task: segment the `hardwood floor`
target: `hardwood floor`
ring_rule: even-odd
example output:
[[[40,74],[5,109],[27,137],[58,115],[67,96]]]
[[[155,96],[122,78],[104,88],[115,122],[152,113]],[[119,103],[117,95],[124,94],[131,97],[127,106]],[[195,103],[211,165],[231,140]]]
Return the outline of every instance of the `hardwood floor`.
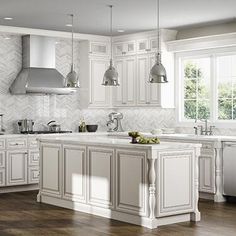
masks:
[[[35,201],[37,192],[23,192],[19,193],[0,194],[0,236],[7,236],[18,235],[27,236],[31,235],[35,236],[39,235],[56,236],[62,235],[81,236],[155,236],[213,236],[236,236],[236,203],[218,203],[218,204],[208,201],[200,201],[200,210],[202,214],[202,221],[196,224],[190,222],[160,227],[154,230],[150,230],[145,228],[104,218],[60,208],[44,204],[40,204]]]

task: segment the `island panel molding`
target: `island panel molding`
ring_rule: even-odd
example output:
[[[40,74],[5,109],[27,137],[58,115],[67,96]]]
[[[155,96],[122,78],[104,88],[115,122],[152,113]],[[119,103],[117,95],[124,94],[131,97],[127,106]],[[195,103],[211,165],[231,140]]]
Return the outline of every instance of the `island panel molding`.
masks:
[[[104,148],[93,146],[87,147],[88,152],[87,161],[87,182],[88,190],[87,194],[88,198],[88,203],[92,205],[108,208],[114,208],[114,177],[115,173],[114,166],[114,150],[110,148]]]
[[[169,153],[160,154],[157,165],[157,169],[160,173],[160,177],[158,180],[158,190],[159,195],[158,199],[157,216],[168,216],[169,214],[173,214],[173,210],[174,211],[179,214],[188,212],[190,209],[194,210],[194,187],[194,166],[195,158],[194,151],[181,151],[183,152]]]
[[[63,198],[71,200],[75,200],[81,202],[86,202],[86,177],[85,179],[86,171],[86,147],[84,146],[64,145],[63,148],[63,154],[62,158],[63,166],[63,188],[62,186],[63,191],[62,194]]]
[[[116,209],[123,212],[128,212],[132,214],[137,214],[147,216],[147,204],[145,204],[147,201],[146,197],[147,195],[147,187],[145,184],[147,181],[147,152],[135,151],[128,149],[117,149],[116,152],[116,196]],[[129,168],[132,167],[132,170]]]

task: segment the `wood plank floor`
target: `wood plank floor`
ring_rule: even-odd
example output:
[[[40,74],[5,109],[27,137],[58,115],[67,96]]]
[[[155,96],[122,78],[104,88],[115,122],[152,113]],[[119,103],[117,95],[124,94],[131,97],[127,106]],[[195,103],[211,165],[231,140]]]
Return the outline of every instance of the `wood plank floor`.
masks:
[[[155,230],[151,230],[141,227],[133,225],[86,214],[52,206],[44,204],[40,204],[35,201],[37,192],[23,192],[19,193],[0,194],[0,236],[9,236],[16,235],[29,236],[29,235],[38,236],[48,235],[57,236],[63,235],[80,236],[163,236],[236,236],[236,203],[218,203],[218,204],[208,201],[200,201],[200,210],[202,214],[202,221],[196,224],[188,222],[169,226],[162,226]]]

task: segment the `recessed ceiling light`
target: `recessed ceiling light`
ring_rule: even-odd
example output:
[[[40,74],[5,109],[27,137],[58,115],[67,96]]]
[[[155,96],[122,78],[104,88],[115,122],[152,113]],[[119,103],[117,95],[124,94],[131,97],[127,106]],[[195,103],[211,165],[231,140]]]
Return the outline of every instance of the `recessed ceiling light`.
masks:
[[[13,18],[11,17],[4,17],[4,20],[13,20]]]
[[[122,29],[118,29],[117,32],[122,33],[126,31]]]
[[[72,24],[66,24],[67,27],[72,27]]]
[[[12,38],[8,37],[4,37],[5,40],[10,40]]]

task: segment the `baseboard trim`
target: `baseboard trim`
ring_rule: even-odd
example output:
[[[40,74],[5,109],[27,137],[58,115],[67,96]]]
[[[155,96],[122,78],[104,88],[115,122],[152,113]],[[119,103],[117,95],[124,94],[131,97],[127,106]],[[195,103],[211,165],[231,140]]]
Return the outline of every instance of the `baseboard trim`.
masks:
[[[40,197],[40,199],[42,203],[44,203],[69,209],[82,212],[99,216],[116,220],[129,223],[146,227],[150,229],[153,229],[158,227],[159,226],[178,223],[183,222],[190,221],[191,219],[191,213],[188,213],[184,214],[165,217],[152,219],[146,217],[134,215],[113,210],[89,205],[82,203],[69,201],[64,199],[56,198],[50,196],[44,195],[41,192]]]

